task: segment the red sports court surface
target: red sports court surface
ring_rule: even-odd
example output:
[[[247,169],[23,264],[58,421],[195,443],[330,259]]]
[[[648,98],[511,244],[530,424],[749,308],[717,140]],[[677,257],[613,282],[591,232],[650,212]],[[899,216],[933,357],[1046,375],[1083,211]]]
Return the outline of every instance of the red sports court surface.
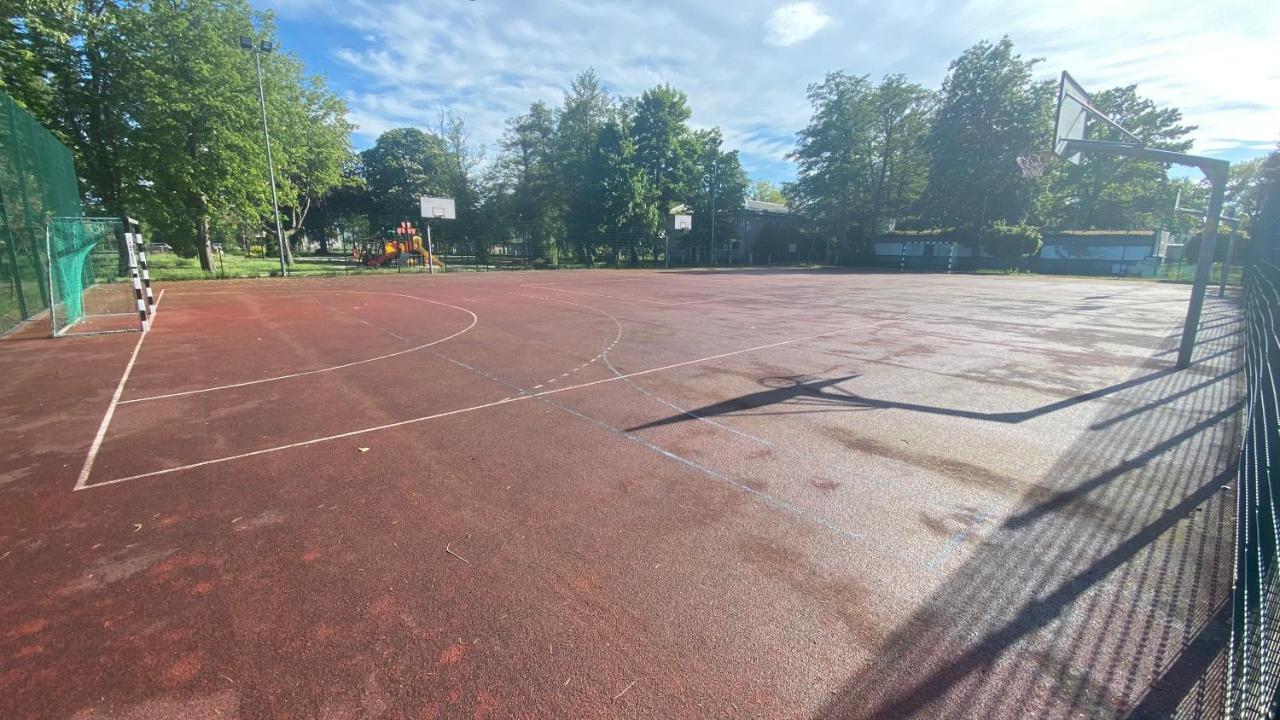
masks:
[[[955,275],[857,274],[785,271],[595,271],[168,284],[151,333],[50,340],[15,335],[0,342],[5,394],[0,459],[0,718],[631,718],[1158,717],[1215,710],[1232,570],[1233,462],[1242,389],[1240,316],[1235,301],[1208,301],[1194,368],[1172,370],[1188,287],[1141,282]]]

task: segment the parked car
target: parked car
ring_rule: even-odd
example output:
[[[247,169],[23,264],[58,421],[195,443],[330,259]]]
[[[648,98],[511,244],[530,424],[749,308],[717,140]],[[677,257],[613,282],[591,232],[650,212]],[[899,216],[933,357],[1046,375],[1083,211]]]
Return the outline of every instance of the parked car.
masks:
[[[149,253],[172,253],[173,249],[169,244],[163,243],[151,243],[146,246],[146,251]]]

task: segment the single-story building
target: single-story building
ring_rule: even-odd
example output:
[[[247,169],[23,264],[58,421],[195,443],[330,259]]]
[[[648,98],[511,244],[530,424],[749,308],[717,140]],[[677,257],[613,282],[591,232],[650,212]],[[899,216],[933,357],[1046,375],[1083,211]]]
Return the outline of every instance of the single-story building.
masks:
[[[1046,273],[1093,275],[1154,275],[1165,261],[1166,253],[1177,248],[1171,246],[1167,231],[1141,230],[1126,231],[1088,230],[1084,231],[1052,231],[1044,233],[1042,248],[1038,256],[1026,259],[1026,269]],[[899,231],[882,234],[874,243],[874,266],[914,270],[972,270],[984,267],[1000,267],[988,253],[976,253],[971,241],[963,240],[957,230],[945,230]]]
[[[722,221],[718,228],[721,232],[716,236],[713,257],[714,264],[756,264],[798,262],[807,259],[811,249],[802,242],[800,232],[801,218],[785,204],[746,199],[741,208],[721,216]],[[677,248],[673,241],[671,253],[676,262],[705,262],[706,248]],[[691,211],[683,205],[673,207],[667,222],[668,232],[680,233],[674,226],[675,217],[688,215]],[[726,232],[725,217],[732,218],[732,231]],[[699,217],[692,217],[693,227],[699,227]]]
[[[1088,230],[1084,231],[1058,231],[1045,233],[1043,246],[1034,266],[1038,272],[1095,275],[1152,275],[1163,263],[1169,243],[1168,231],[1144,230],[1115,231],[1111,230]]]

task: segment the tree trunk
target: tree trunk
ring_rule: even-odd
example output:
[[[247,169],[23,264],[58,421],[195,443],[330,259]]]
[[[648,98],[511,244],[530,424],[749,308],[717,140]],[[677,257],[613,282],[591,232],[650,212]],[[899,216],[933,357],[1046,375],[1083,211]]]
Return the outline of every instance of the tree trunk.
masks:
[[[202,270],[206,272],[214,272],[210,242],[208,206],[207,197],[202,193],[196,196],[197,217],[196,228],[196,250]]]

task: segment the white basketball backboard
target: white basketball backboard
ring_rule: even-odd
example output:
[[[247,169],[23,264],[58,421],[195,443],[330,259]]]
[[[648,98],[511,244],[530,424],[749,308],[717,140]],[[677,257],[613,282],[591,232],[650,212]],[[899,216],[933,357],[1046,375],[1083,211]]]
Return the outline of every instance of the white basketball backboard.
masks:
[[[421,216],[425,218],[433,219],[456,219],[456,208],[454,198],[450,198],[423,196],[421,199]]]
[[[690,230],[692,226],[692,215],[686,214],[677,214],[672,216],[673,220],[673,230]]]
[[[1089,109],[1092,104],[1088,95],[1083,89],[1065,70],[1061,77],[1058,98],[1053,150],[1054,154],[1065,158],[1071,163],[1080,164],[1081,154],[1077,152],[1068,157],[1064,154],[1068,140],[1077,140],[1086,139]]]

